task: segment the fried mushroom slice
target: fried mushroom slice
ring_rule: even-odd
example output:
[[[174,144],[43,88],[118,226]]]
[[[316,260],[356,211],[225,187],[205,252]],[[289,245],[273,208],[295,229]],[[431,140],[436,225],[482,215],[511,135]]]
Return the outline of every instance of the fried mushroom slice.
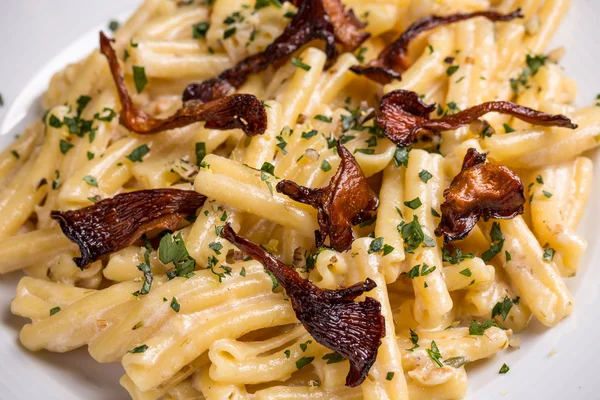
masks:
[[[507,114],[534,125],[562,127],[573,129],[577,127],[570,119],[562,115],[553,115],[531,109],[511,102],[501,101],[487,102],[454,114],[445,116],[439,119],[430,119],[430,114],[436,109],[435,105],[428,105],[422,102],[417,93],[404,90],[397,90],[387,94],[381,99],[380,112],[377,118],[377,123],[384,128],[385,135],[397,145],[405,147],[410,146],[418,133],[425,132],[439,134],[443,131],[454,130],[469,124],[486,114],[493,112]]]
[[[461,172],[453,179],[448,189],[443,192],[445,201],[441,206],[441,220],[435,231],[436,236],[444,236],[445,242],[460,240],[466,237],[481,217],[486,218],[509,219],[523,213],[523,207],[525,200],[523,183],[516,173],[506,167],[486,162],[486,155],[478,152],[475,148],[470,148],[464,158]]]
[[[156,228],[172,230],[182,218],[192,214],[205,203],[206,197],[196,192],[192,191],[173,189],[152,189],[120,194],[108,199],[102,200],[93,205],[80,209],[68,211],[51,211],[51,218],[57,221],[66,237],[79,246],[81,257],[72,259],[80,269],[103,256],[122,249],[130,245],[140,238],[145,233]]]
[[[371,61],[365,65],[360,65],[354,66],[350,69],[357,74],[364,75],[368,78],[381,84],[385,84],[389,83],[393,80],[400,80],[402,72],[406,71],[409,67],[408,52],[408,48],[411,42],[420,34],[438,27],[478,17],[484,17],[493,22],[504,21],[510,21],[515,19],[524,17],[519,8],[510,14],[503,14],[491,11],[478,12],[465,14],[460,13],[444,16],[430,16],[417,21],[404,31],[398,39],[386,47],[379,55],[377,59]]]
[[[353,235],[352,226],[372,217],[378,206],[378,198],[370,188],[366,178],[352,154],[338,141],[337,148],[341,161],[339,168],[327,186],[320,188],[310,188],[298,185],[294,182],[289,180],[281,180],[276,187],[277,191],[286,195],[296,201],[310,205],[318,210],[318,217],[319,231],[315,231],[316,246],[321,247],[328,236],[330,240],[330,247],[340,252],[350,249],[353,241]]]
[[[370,296],[361,302],[354,302],[355,298],[376,287],[376,283],[371,278],[344,289],[333,290],[323,289],[304,279],[295,271],[282,263],[257,244],[237,235],[227,222],[222,232],[222,236],[250,256],[262,264],[278,281],[285,290],[298,319],[317,342],[350,360],[350,370],[346,379],[346,386],[355,387],[363,382],[375,360],[382,339],[385,335],[385,320],[381,313],[381,304]]]
[[[224,71],[216,77],[203,82],[190,84],[183,92],[183,101],[197,100],[208,102],[222,97],[233,92],[245,82],[250,75],[264,70],[293,53],[307,43],[315,39],[322,39],[325,43],[325,51],[327,55],[327,66],[331,65],[337,57],[336,40],[346,49],[350,51],[358,47],[370,35],[358,31],[362,26],[351,11],[346,11],[340,0],[305,0],[293,3],[300,7],[297,13],[279,37],[262,52],[248,57],[233,67]]]
[[[120,66],[115,52],[108,39],[101,31],[100,36],[100,48],[102,53],[107,58],[120,100],[122,107],[120,115],[120,123],[130,130],[140,134],[150,134],[189,125],[196,122],[205,121],[207,128],[224,130],[237,128],[241,129],[250,136],[264,133],[267,126],[266,112],[264,106],[254,95],[246,94],[238,94],[205,103],[197,100],[186,101],[180,109],[173,115],[165,119],[157,119],[140,110],[135,107],[125,84],[122,70]]]

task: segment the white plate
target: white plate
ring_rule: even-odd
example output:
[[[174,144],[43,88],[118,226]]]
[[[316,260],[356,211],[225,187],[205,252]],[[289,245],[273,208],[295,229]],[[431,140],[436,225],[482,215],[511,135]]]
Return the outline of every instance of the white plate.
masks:
[[[600,313],[597,291],[600,280],[600,238],[594,230],[600,225],[600,213],[594,211],[600,188],[594,187],[591,200],[579,230],[590,243],[579,275],[567,282],[576,299],[574,314],[550,331],[534,321],[522,337],[521,350],[510,350],[469,370],[470,399],[600,399],[600,381],[597,377],[598,332],[600,328]],[[97,45],[97,32],[116,16],[124,16],[135,7],[139,0],[100,0],[83,2],[79,0],[56,0],[50,1],[28,0],[10,1],[4,0],[0,6],[0,29],[2,62],[0,66],[0,89],[5,105],[0,110],[0,148],[6,146],[27,122],[40,116],[39,96],[46,88],[51,75],[65,65],[82,57]],[[123,372],[119,365],[101,365],[93,361],[84,349],[65,354],[38,353],[33,355],[23,349],[18,340],[18,333],[25,320],[11,316],[9,307],[20,273],[0,277],[0,399],[127,399],[127,394],[117,383]],[[578,104],[590,104],[600,90],[599,70],[600,2],[592,0],[577,0],[553,44],[566,46],[568,53],[562,64],[569,75],[579,82]],[[512,368],[507,375],[499,375],[498,371],[504,362]],[[600,157],[596,157],[596,177],[600,172]]]

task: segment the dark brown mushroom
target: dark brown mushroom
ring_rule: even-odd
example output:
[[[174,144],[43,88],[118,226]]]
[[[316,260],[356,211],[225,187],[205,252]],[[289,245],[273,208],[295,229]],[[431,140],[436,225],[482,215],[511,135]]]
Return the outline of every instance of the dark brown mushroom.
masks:
[[[74,259],[75,264],[82,269],[88,264],[103,256],[122,249],[132,244],[148,231],[158,228],[172,230],[182,218],[192,214],[205,203],[206,197],[194,191],[171,189],[152,189],[120,194],[108,199],[102,200],[93,205],[80,209],[68,211],[51,211],[51,218],[58,221],[63,232],[67,238],[78,245],[82,256]]]
[[[486,155],[478,152],[475,148],[470,148],[465,156],[461,171],[452,181],[449,188],[444,191],[445,202],[441,206],[441,220],[435,231],[436,236],[444,236],[445,242],[460,240],[466,237],[481,217],[486,218],[509,219],[523,213],[523,207],[525,200],[523,183],[516,173],[506,167],[486,162]]]
[[[376,287],[376,283],[369,279],[344,289],[333,290],[323,289],[304,279],[295,271],[282,263],[257,244],[237,235],[227,222],[222,232],[222,236],[236,246],[242,251],[261,263],[278,281],[285,290],[298,319],[317,342],[335,351],[350,361],[350,370],[346,379],[346,386],[355,387],[362,383],[376,359],[381,340],[385,335],[385,320],[381,313],[381,304],[369,296],[359,303],[353,300]]]
[[[107,58],[118,93],[122,107],[120,115],[120,122],[130,130],[140,134],[150,134],[185,126],[196,122],[205,121],[207,128],[224,130],[238,128],[243,130],[248,135],[263,134],[267,126],[266,112],[263,104],[254,95],[246,94],[238,94],[205,103],[197,100],[186,101],[180,109],[173,115],[164,119],[158,119],[151,116],[135,107],[125,84],[122,71],[115,52],[108,39],[101,31],[100,36],[100,50]]]
[[[299,8],[297,13],[279,37],[262,52],[248,57],[233,67],[224,71],[216,77],[203,82],[190,84],[183,92],[183,101],[198,100],[206,102],[222,97],[233,92],[245,82],[250,75],[264,70],[290,55],[302,46],[315,39],[322,39],[325,43],[325,50],[328,59],[327,66],[331,65],[337,57],[336,40],[346,49],[350,51],[358,47],[369,35],[358,30],[362,25],[351,11],[346,11],[340,0],[303,0],[294,2]]]
[[[360,75],[364,75],[368,78],[376,82],[383,84],[389,83],[393,80],[397,80],[401,79],[401,73],[409,69],[408,48],[411,42],[421,33],[442,26],[478,17],[484,17],[494,22],[501,21],[510,21],[517,18],[523,18],[523,15],[519,9],[509,14],[503,14],[490,11],[478,12],[466,14],[455,14],[444,16],[430,16],[417,21],[407,28],[398,39],[386,47],[379,55],[377,59],[371,61],[365,65],[358,65],[351,68],[352,71]]]
[[[378,199],[376,195],[370,188],[366,178],[352,154],[338,141],[337,148],[341,161],[339,168],[327,186],[320,188],[310,188],[298,185],[294,182],[289,180],[283,180],[278,183],[276,188],[278,192],[286,195],[296,201],[310,205],[318,210],[318,217],[319,231],[315,231],[316,246],[321,247],[328,236],[330,240],[330,247],[341,252],[350,249],[353,239],[352,225],[357,224],[372,217],[378,206]]]
[[[418,133],[425,132],[439,134],[443,131],[454,130],[466,125],[491,112],[496,112],[513,116],[524,121],[535,125],[563,127],[573,129],[577,127],[570,119],[562,115],[553,115],[538,111],[510,102],[501,101],[487,102],[439,119],[430,119],[430,114],[436,109],[435,105],[428,105],[422,102],[418,95],[414,92],[402,90],[397,90],[387,94],[381,99],[380,114],[377,118],[377,123],[384,128],[385,135],[397,145],[405,147],[410,146]]]

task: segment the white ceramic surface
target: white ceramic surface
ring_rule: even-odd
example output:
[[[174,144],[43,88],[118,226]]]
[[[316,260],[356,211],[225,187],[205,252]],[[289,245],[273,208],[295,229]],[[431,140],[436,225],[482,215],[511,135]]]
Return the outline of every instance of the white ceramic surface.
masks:
[[[596,178],[591,200],[579,230],[590,243],[580,274],[567,282],[576,300],[574,314],[550,331],[534,321],[522,338],[520,351],[509,350],[468,370],[470,387],[469,399],[600,399],[600,380],[597,376],[597,359],[600,354],[597,333],[600,329],[600,304],[597,291],[600,280],[600,238],[596,230],[600,227],[600,213],[595,212],[600,194],[600,159],[594,153]],[[0,148],[8,144],[27,122],[40,116],[39,96],[44,91],[53,72],[80,58],[97,45],[97,33],[111,18],[123,19],[137,4],[139,0],[0,0],[0,92],[4,100],[4,107],[0,108]],[[67,400],[76,399],[127,399],[127,395],[117,382],[123,372],[119,365],[101,365],[93,361],[84,349],[65,354],[44,353],[29,354],[18,343],[18,330],[27,321],[10,315],[9,307],[20,273],[0,277],[0,400],[47,399]],[[600,0],[573,0],[574,5],[554,42],[567,48],[568,54],[562,63],[569,76],[576,78],[579,84],[578,104],[590,104],[600,92],[600,42]],[[507,375],[499,375],[498,371],[504,362],[512,368]]]

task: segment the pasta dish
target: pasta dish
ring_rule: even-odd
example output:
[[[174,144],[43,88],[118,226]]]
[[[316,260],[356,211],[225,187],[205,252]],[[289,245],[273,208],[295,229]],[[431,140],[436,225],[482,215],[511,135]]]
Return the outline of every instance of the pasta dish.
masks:
[[[570,0],[145,0],[124,24],[112,22],[88,57],[55,73],[42,100],[45,113],[0,154],[0,274],[24,270],[11,305],[12,313],[30,320],[20,330],[19,340],[28,351],[67,352],[84,346],[98,363],[120,363],[125,371],[119,383],[137,400],[178,399],[282,400],[287,399],[463,399],[466,394],[469,364],[501,353],[490,362],[499,374],[511,373],[501,354],[520,345],[519,336],[533,319],[551,329],[572,313],[574,304],[565,282],[577,274],[587,241],[575,232],[591,191],[593,164],[583,153],[599,146],[600,107],[574,108],[576,86],[559,65],[564,49],[547,48],[570,4]]]

